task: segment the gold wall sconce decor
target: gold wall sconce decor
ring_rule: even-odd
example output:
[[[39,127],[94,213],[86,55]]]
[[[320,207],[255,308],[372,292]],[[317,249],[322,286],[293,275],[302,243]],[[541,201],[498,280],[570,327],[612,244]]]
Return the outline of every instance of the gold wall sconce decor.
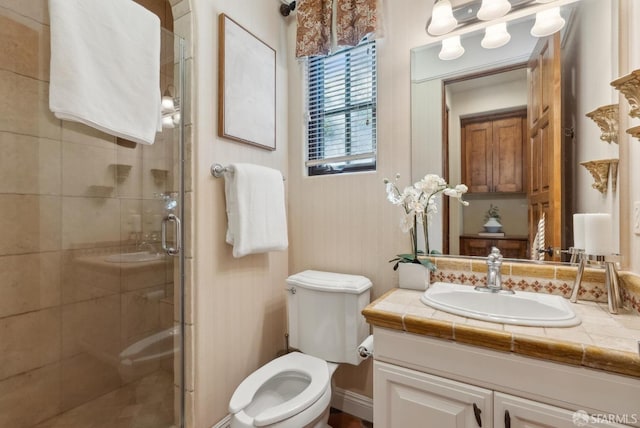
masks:
[[[622,93],[628,101],[630,106],[629,116],[636,118],[640,118],[640,69],[633,71],[629,74],[619,78],[611,82],[611,85]]]
[[[612,191],[615,192],[617,187],[618,159],[605,159],[601,160],[597,160],[581,162],[580,164],[587,169],[594,179],[593,188],[604,194],[606,194],[608,187],[609,175],[611,174]]]
[[[600,138],[603,141],[610,143],[612,142],[617,143],[618,137],[618,125],[619,111],[618,104],[612,104],[599,107],[593,111],[586,114],[586,116],[593,120],[598,125],[602,132]]]
[[[631,135],[631,136],[640,140],[640,126],[636,126],[626,130],[627,133]]]

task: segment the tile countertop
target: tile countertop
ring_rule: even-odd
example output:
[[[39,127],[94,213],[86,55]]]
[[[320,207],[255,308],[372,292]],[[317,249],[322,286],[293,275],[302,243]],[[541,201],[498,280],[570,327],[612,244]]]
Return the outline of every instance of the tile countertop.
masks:
[[[606,303],[580,301],[571,305],[583,322],[576,327],[558,328],[530,327],[487,322],[455,315],[431,308],[420,301],[421,291],[402,289],[392,289],[366,307],[362,312],[368,323],[372,325],[456,342],[578,366],[582,366],[640,378],[640,355],[639,351],[640,331],[640,317],[634,312],[624,309],[615,315],[609,314]]]

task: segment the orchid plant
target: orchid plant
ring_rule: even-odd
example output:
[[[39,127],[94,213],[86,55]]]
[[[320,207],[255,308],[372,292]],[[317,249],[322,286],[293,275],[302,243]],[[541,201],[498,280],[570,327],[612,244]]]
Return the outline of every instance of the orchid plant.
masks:
[[[467,185],[459,184],[454,187],[449,187],[444,179],[435,174],[428,174],[419,181],[407,187],[401,192],[396,184],[401,175],[397,173],[394,182],[385,178],[384,182],[386,186],[387,199],[393,204],[403,208],[400,224],[402,231],[410,234],[412,254],[399,254],[389,262],[395,262],[393,269],[397,270],[400,263],[418,263],[435,272],[435,265],[427,258],[418,258],[422,255],[436,254],[436,251],[430,251],[428,232],[428,226],[430,221],[437,212],[436,198],[441,194],[458,199],[462,205],[467,206],[468,202],[462,199],[462,195],[468,191]],[[424,252],[418,250],[417,233],[417,224],[421,224],[424,236],[425,250]]]

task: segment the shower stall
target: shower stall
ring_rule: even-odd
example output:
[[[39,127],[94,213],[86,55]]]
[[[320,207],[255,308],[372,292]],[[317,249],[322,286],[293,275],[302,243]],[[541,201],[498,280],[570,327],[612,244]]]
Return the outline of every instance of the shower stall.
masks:
[[[164,127],[153,145],[144,146],[108,135],[81,124],[56,119],[48,109],[50,38],[46,0],[0,0],[0,407],[0,426],[16,428],[93,427],[182,427],[184,416],[183,312],[184,262],[180,224],[184,221],[184,132],[182,108],[186,103],[184,71],[185,42],[166,29],[162,33],[161,83],[165,104],[163,117]]]

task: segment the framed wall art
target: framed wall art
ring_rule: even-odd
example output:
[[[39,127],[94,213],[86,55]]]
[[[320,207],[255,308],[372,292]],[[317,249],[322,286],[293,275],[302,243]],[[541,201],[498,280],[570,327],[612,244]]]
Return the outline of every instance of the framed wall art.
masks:
[[[218,128],[218,136],[253,145],[269,150],[276,150],[276,51],[256,37],[225,14],[220,14],[219,19]]]

